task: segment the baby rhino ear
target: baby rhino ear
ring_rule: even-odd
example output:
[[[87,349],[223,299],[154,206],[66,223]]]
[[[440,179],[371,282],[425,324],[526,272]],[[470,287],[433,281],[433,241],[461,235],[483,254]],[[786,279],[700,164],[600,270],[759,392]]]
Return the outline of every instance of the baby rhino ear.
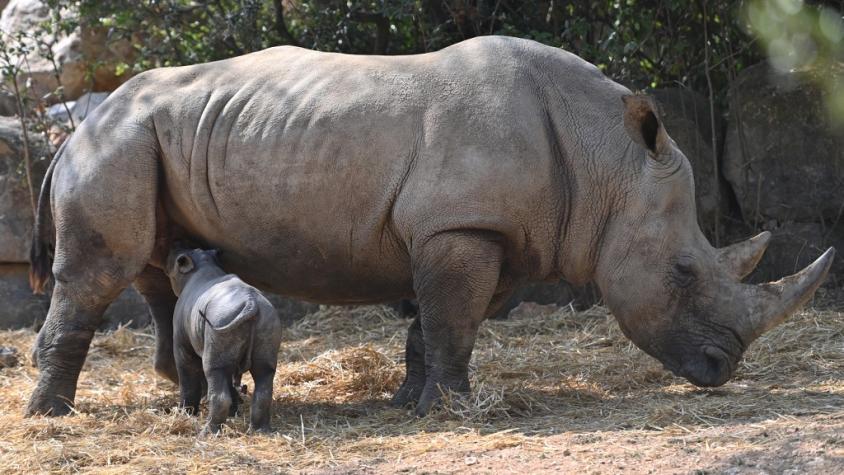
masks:
[[[666,151],[669,138],[658,116],[658,109],[655,102],[651,97],[641,94],[627,95],[622,97],[625,109],[623,118],[625,128],[629,136],[637,143],[648,149],[656,157]]]
[[[179,254],[176,259],[176,268],[178,272],[184,274],[190,272],[194,267],[193,261],[189,255],[185,254]]]

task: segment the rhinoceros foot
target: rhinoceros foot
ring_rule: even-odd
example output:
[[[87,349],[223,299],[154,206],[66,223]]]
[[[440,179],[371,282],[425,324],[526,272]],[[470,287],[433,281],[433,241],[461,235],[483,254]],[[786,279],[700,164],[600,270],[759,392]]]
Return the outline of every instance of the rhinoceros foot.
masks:
[[[403,383],[394,395],[391,401],[391,405],[394,407],[401,408],[409,407],[410,405],[418,403],[425,387],[425,378],[419,378],[407,377]]]

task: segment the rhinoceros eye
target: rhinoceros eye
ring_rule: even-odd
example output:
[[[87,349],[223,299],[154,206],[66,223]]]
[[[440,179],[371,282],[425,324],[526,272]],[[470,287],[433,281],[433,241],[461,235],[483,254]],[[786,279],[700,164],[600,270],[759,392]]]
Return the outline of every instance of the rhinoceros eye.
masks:
[[[694,284],[697,279],[697,272],[695,269],[694,263],[688,259],[681,258],[676,261],[673,267],[672,277],[673,282],[677,287],[685,288]]]

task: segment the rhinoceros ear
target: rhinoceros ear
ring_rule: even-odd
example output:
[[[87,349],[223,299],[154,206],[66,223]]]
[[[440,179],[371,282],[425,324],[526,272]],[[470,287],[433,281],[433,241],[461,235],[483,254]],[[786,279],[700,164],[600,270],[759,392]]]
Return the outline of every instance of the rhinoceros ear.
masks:
[[[194,269],[194,264],[192,258],[187,254],[179,254],[176,259],[176,268],[180,274],[185,274]]]
[[[629,136],[637,143],[648,149],[656,159],[667,150],[669,138],[658,116],[658,109],[655,102],[651,97],[641,94],[627,95],[622,97],[625,109],[623,119],[625,128]]]

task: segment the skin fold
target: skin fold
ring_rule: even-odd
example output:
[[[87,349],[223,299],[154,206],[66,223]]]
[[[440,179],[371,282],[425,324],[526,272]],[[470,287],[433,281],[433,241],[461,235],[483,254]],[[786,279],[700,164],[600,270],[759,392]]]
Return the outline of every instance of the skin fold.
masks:
[[[53,161],[42,189],[32,253],[32,282],[37,290],[49,279],[51,254],[55,284],[50,311],[36,347],[41,377],[27,407],[30,413],[66,414],[90,340],[107,304],[133,281],[150,303],[158,338],[155,367],[166,377],[176,380],[167,317],[176,300],[165,292],[164,260],[174,239],[184,239],[222,251],[221,266],[258,288],[323,304],[358,304],[417,298],[421,312],[408,331],[406,380],[393,399],[396,405],[414,404],[420,416],[437,403],[443,390],[468,391],[468,365],[478,327],[523,282],[564,279],[576,284],[595,281],[627,337],[673,371],[700,385],[720,385],[730,377],[747,344],[809,299],[826,275],[834,253],[831,249],[806,270],[777,283],[749,287],[739,280],[760,258],[769,238],[765,233],[730,250],[712,248],[697,226],[691,166],[658,120],[655,103],[606,78],[596,67],[567,52],[531,41],[504,37],[480,37],[432,53],[410,56],[355,56],[281,47],[213,63],[148,71],[129,80],[85,120]]]

